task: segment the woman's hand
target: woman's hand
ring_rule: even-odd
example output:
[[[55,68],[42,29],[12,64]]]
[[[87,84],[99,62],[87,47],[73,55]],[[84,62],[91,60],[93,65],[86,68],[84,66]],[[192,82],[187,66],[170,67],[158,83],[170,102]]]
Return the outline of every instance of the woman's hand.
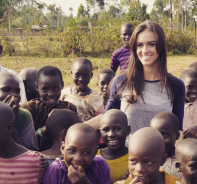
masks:
[[[88,178],[87,178],[85,173],[82,167],[80,166],[78,166],[78,168],[73,167],[75,166],[70,165],[68,169],[68,177],[71,183],[74,184],[91,184],[91,183]]]

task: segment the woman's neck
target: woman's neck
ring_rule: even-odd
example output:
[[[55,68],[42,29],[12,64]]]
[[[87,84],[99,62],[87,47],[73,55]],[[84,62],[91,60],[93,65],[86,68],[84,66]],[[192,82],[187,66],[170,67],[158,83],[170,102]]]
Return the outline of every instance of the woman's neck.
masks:
[[[128,148],[123,145],[122,147],[117,150],[112,150],[107,147],[106,149],[101,150],[101,154],[104,158],[108,160],[112,160],[117,159],[127,154],[128,152]]]
[[[147,80],[151,81],[160,80],[161,78],[159,70],[157,66],[154,67],[150,66],[145,66],[143,67],[144,73],[144,79]]]

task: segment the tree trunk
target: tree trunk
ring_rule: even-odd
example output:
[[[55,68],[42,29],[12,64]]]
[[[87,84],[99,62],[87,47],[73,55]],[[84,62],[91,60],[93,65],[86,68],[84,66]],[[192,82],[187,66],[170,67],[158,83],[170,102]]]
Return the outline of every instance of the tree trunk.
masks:
[[[173,29],[173,20],[172,7],[172,0],[170,0],[170,15],[171,25],[171,29]]]
[[[185,31],[187,27],[187,9],[185,12]]]
[[[182,6],[182,33],[184,30],[184,17],[183,19],[184,15],[184,11]]]

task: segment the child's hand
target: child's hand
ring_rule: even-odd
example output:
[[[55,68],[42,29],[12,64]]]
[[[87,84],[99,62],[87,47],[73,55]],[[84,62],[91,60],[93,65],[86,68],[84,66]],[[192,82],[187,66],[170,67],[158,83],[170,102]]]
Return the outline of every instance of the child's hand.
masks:
[[[197,125],[194,125],[190,126],[184,130],[183,135],[184,133],[184,139],[189,138],[196,138],[197,130]]]
[[[20,99],[20,95],[14,95],[16,96],[12,95],[7,95],[5,99],[4,98],[3,102],[8,104],[13,110],[15,114],[16,119],[17,118],[19,111],[19,107],[20,107],[19,103],[21,98]]]
[[[130,175],[130,176],[132,180],[129,184],[145,184],[142,179],[141,179],[138,177],[133,177],[133,175]]]
[[[47,160],[45,159],[43,155],[41,155],[40,161],[41,161],[40,165],[42,166],[40,167],[46,170],[47,169],[49,165]]]
[[[68,169],[68,177],[71,183],[74,184],[91,184],[91,183],[86,176],[86,175],[82,167],[80,166],[78,166],[78,168],[73,167],[75,166],[70,165]]]

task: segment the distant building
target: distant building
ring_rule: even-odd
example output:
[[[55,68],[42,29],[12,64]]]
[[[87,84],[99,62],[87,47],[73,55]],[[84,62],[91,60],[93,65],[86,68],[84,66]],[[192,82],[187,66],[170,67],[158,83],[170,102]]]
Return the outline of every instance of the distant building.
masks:
[[[47,25],[40,25],[42,26],[38,25],[32,25],[31,30],[35,32],[38,32],[42,30],[47,29]]]

